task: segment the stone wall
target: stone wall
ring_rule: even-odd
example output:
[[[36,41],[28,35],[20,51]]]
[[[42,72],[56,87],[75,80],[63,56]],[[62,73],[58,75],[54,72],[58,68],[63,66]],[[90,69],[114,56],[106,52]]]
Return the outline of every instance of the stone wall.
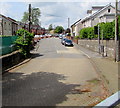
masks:
[[[5,55],[0,57],[0,60],[2,65],[0,67],[2,69],[0,69],[2,72],[3,73],[4,73],[6,69],[10,68],[15,65],[23,61],[24,60],[22,55],[17,51],[14,52],[10,54]]]
[[[103,44],[104,48],[104,56],[107,56],[111,58],[114,58],[114,53],[115,41],[113,40],[104,40],[102,41],[101,39],[100,44],[100,51],[102,54],[101,47]],[[99,53],[99,45],[98,40],[78,40],[78,45],[80,45],[91,50]]]

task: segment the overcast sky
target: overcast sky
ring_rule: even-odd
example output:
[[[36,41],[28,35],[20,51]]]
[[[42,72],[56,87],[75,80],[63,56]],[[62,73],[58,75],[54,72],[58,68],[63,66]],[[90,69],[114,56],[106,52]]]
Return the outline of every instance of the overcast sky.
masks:
[[[87,10],[91,9],[91,6],[98,6],[96,5],[102,6],[100,5],[104,6],[110,3],[114,6],[115,3],[113,2],[116,0],[20,0],[18,1],[14,0],[10,1],[8,0],[4,0],[2,3],[2,0],[1,0],[0,5],[0,11],[2,15],[8,16],[16,20],[21,20],[24,12],[27,11],[28,11],[28,4],[31,3],[33,8],[34,7],[40,8],[41,12],[41,18],[40,16],[41,26],[47,28],[51,23],[53,26],[54,27],[60,25],[64,27],[65,28],[67,28],[68,24],[68,18],[70,18],[70,25],[71,25],[78,20],[83,18],[87,16]],[[79,2],[80,1],[82,2]]]

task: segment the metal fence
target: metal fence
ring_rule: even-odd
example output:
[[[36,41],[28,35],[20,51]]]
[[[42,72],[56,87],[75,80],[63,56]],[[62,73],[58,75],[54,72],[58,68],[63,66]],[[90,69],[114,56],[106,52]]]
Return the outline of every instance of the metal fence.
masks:
[[[0,37],[0,55],[3,55],[8,54],[16,50],[15,43],[15,42],[17,38],[17,36],[3,36],[5,37]]]

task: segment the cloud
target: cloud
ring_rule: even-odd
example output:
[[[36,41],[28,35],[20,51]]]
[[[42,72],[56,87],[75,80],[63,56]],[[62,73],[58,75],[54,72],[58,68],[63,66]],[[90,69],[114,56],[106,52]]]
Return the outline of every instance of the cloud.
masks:
[[[98,2],[95,1],[97,0],[86,0],[86,2],[43,2],[45,3],[41,2],[33,3],[32,6],[35,7],[39,7],[41,11],[41,17],[42,25],[46,27],[48,27],[48,25],[52,24],[57,26],[58,24],[63,25],[66,29],[68,24],[66,23],[68,22],[67,19],[70,18],[70,24],[72,24],[78,20],[83,18],[87,15],[86,13],[88,9],[91,9],[91,6],[96,5],[106,5],[111,2],[103,2],[103,0],[98,0]]]
[[[9,3],[5,3],[3,2],[1,3],[0,4],[0,13],[4,15],[8,15],[9,13],[10,8],[11,10],[11,5]]]
[[[67,28],[68,18],[70,18],[70,25],[77,21],[78,20],[83,18],[87,16],[87,10],[91,9],[91,6],[96,5],[104,5],[104,6],[111,2],[114,4],[113,0],[80,0],[82,1],[78,0],[20,0],[16,1],[16,0],[14,1],[19,3],[18,4],[17,3],[15,9],[14,6],[15,6],[14,2],[13,1],[15,0],[10,0],[11,3],[6,2],[2,2],[2,14],[9,16],[10,16],[17,19],[18,20],[22,19],[23,12],[25,12],[27,10],[29,2],[30,3],[31,3],[33,8],[34,7],[40,8],[41,12],[41,16],[40,19],[43,27],[49,28],[47,27],[51,24],[52,24],[56,26],[58,25],[62,25],[63,27]],[[0,2],[0,6],[1,8],[1,4]],[[21,7],[19,6],[21,3]],[[6,1],[8,0],[3,0]],[[24,5],[25,4],[27,5]]]

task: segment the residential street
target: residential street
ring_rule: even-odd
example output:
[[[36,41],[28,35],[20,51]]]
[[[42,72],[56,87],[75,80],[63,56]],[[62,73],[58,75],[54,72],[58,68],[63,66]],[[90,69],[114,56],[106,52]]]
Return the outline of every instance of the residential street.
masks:
[[[107,92],[102,88],[105,88],[103,83],[99,77],[94,66],[92,65],[90,61],[82,51],[78,50],[75,46],[73,47],[66,47],[62,45],[60,39],[56,38],[49,38],[51,39],[46,39],[40,40],[40,41],[33,52],[33,57],[30,62],[27,63],[10,71],[10,72],[3,75],[3,88],[2,92],[3,96],[3,106],[84,106],[93,105],[93,103],[98,102],[99,102],[106,97],[105,92],[107,95]]]

